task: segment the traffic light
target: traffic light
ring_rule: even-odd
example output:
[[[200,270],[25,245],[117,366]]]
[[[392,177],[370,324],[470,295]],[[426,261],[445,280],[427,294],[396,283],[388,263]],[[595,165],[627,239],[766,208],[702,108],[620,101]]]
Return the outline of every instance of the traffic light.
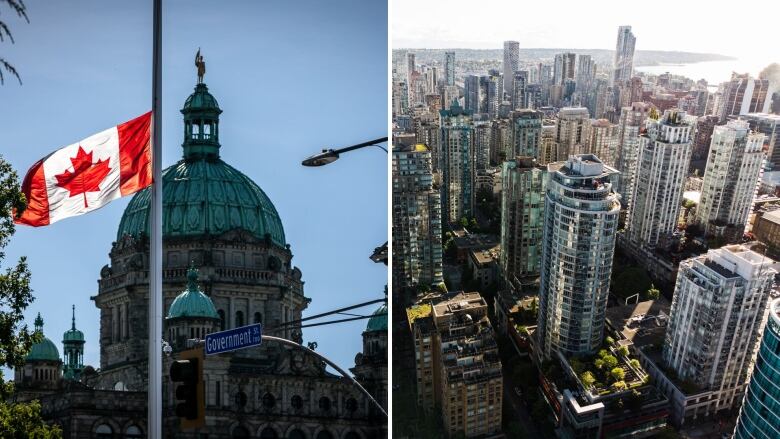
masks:
[[[175,409],[176,416],[181,418],[181,428],[194,428],[204,425],[205,407],[203,377],[203,349],[194,349],[180,353],[181,359],[173,362],[170,369],[171,380],[175,383],[181,383],[176,386],[175,395],[177,402]]]

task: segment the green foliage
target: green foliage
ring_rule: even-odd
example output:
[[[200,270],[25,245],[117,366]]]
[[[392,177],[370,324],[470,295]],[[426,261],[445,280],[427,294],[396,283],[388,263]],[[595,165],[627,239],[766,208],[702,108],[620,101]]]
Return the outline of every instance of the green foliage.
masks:
[[[610,346],[614,344],[615,342],[615,341],[612,337],[608,336],[605,338],[606,344]]]
[[[0,273],[0,366],[13,368],[21,366],[32,345],[41,340],[42,336],[39,332],[31,332],[23,322],[23,312],[33,300],[30,279],[31,275],[24,256],[15,265]],[[19,438],[23,437],[44,439],[62,437],[59,428],[46,425],[40,415],[40,407],[37,402],[27,403],[4,402],[11,400],[13,389],[12,383],[6,383],[0,372],[0,431],[4,437]],[[12,216],[14,211],[20,215],[26,207],[26,200],[20,189],[17,175],[9,164],[0,157],[0,250],[7,245],[15,230]],[[5,254],[0,251],[0,266]]]
[[[605,356],[609,354],[609,352],[605,349],[600,349],[598,352],[598,357],[603,359]]]
[[[569,361],[570,366],[571,366],[575,373],[579,374],[583,372],[584,368],[584,366],[582,362],[575,358],[574,358]]]
[[[630,365],[635,369],[640,369],[641,367],[639,360],[635,359],[630,359],[632,360],[629,360]]]
[[[628,356],[629,352],[629,350],[627,346],[620,346],[617,350],[618,353],[623,356]]]
[[[651,288],[647,290],[646,295],[647,299],[653,300],[657,300],[660,296],[660,291],[652,284],[651,283]]]
[[[619,367],[616,367],[612,369],[611,368],[610,375],[615,381],[621,381],[625,378],[625,373],[623,369]]]
[[[58,426],[48,426],[41,417],[40,408],[40,404],[36,401],[24,404],[12,404],[0,403],[0,429],[3,433],[3,437],[14,438],[55,439],[62,437],[62,432]]]
[[[580,379],[585,387],[587,389],[591,387],[596,381],[596,380],[593,374],[589,371],[586,371],[580,375]]]
[[[616,381],[616,382],[612,384],[612,389],[615,391],[621,391],[626,389],[626,383],[623,381]]]
[[[604,368],[604,360],[600,358],[596,358],[598,359],[594,360],[594,366],[598,369],[600,370]]]
[[[617,358],[610,354],[603,356],[604,365],[607,369],[611,370],[617,366],[618,362]]]
[[[470,231],[475,232],[479,231],[479,226],[475,218],[472,218],[469,222],[469,229]]]
[[[460,219],[460,224],[463,228],[467,228],[469,224],[469,223],[468,219],[465,216]]]

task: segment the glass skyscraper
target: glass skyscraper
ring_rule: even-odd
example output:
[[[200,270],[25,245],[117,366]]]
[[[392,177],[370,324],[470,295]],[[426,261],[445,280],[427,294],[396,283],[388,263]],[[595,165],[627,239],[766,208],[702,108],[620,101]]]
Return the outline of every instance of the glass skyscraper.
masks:
[[[780,299],[775,299],[770,305],[770,313],[756,359],[753,371],[738,419],[734,436],[735,439],[760,438],[773,438],[780,437]]]

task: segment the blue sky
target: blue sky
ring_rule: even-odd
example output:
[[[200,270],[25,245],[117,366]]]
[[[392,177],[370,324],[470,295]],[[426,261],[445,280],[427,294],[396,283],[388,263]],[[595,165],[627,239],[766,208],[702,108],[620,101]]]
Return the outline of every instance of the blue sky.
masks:
[[[293,263],[302,269],[306,295],[313,299],[307,315],[382,297],[387,278],[386,266],[368,260],[373,248],[387,240],[387,155],[376,147],[352,152],[325,168],[303,168],[299,161],[327,146],[337,148],[387,135],[387,5],[380,1],[234,1],[228,2],[165,0],[163,8],[163,165],[167,166],[181,158],[182,120],[179,110],[195,85],[194,53],[200,46],[207,65],[205,81],[223,109],[220,129],[221,157],[256,181],[274,203],[282,219],[294,257]],[[30,164],[52,151],[148,111],[151,107],[152,0],[127,2],[77,0],[69,3],[27,0],[29,24],[0,9],[17,42],[0,44],[0,55],[16,66],[24,85],[6,75],[5,85],[0,87],[0,153],[23,176]],[[76,305],[78,326],[86,335],[85,363],[99,366],[99,312],[89,297],[96,294],[100,268],[109,262],[108,255],[124,208],[129,200],[127,196],[100,210],[42,228],[19,227],[6,252],[6,266],[25,254],[29,258],[35,299],[26,314],[29,325],[39,311],[45,320],[44,331],[61,349],[62,333],[70,327],[71,303]],[[354,365],[354,355],[362,349],[361,335],[366,320],[304,330],[304,341],[318,341],[319,351],[346,368]]]

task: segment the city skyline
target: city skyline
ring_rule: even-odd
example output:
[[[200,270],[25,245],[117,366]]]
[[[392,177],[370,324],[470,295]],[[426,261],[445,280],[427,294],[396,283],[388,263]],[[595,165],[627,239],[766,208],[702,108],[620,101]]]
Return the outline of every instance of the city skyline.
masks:
[[[624,3],[616,0],[603,1],[596,7],[591,3],[569,0],[558,3],[554,11],[545,3],[509,3],[498,0],[489,0],[483,3],[481,8],[469,8],[466,15],[468,2],[464,0],[447,1],[437,0],[420,3],[407,0],[394,1],[392,12],[392,45],[393,49],[410,48],[449,48],[500,49],[503,41],[518,41],[520,48],[614,49],[615,31],[620,25],[630,25],[637,38],[636,50],[677,50],[691,52],[714,53],[728,56],[762,55],[761,47],[747,47],[738,39],[731,38],[735,33],[749,35],[757,41],[772,41],[772,26],[755,26],[751,20],[740,21],[716,8],[701,8],[696,2],[684,2],[675,5],[674,12],[664,7],[644,8],[641,14],[626,8]],[[706,22],[707,26],[683,26],[670,33],[667,25],[671,12],[676,16],[696,17]],[[467,30],[474,27],[467,24],[481,21],[492,23],[470,34]],[[517,17],[539,17],[540,19],[517,20]],[[491,13],[497,9],[503,12],[499,14]],[[721,32],[726,27],[731,32]],[[780,62],[780,54],[774,55]],[[767,6],[771,2],[760,2]]]

